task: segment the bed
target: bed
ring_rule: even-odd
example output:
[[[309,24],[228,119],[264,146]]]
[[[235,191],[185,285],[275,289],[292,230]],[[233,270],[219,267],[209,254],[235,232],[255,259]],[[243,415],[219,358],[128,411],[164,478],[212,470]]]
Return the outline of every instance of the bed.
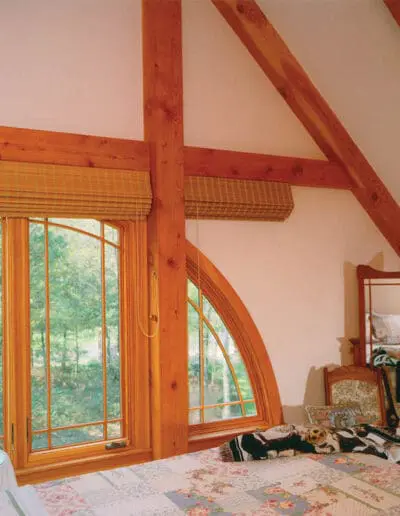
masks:
[[[154,462],[58,480],[34,486],[35,493],[50,516],[156,515],[181,514],[195,515],[218,514],[253,515],[276,514],[341,515],[345,514],[360,515],[380,514],[385,515],[400,515],[400,466],[370,455],[358,454],[345,454],[323,455],[306,454],[288,458],[240,463],[220,461],[218,448]]]

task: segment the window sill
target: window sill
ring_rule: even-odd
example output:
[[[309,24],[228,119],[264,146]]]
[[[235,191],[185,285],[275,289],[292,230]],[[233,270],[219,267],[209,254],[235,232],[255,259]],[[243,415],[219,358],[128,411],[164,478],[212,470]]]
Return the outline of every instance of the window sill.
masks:
[[[41,465],[30,467],[24,469],[16,470],[16,474],[18,485],[33,484],[87,473],[131,465],[133,464],[145,462],[152,460],[152,454],[151,449],[139,450],[132,450],[122,451],[116,454],[103,454],[99,456],[76,459],[56,463]]]
[[[259,421],[256,423],[252,422],[251,424],[217,430],[205,431],[200,433],[194,432],[189,436],[188,451],[191,452],[197,451],[218,446],[240,434],[253,432],[260,429],[267,429],[268,425],[264,421]]]

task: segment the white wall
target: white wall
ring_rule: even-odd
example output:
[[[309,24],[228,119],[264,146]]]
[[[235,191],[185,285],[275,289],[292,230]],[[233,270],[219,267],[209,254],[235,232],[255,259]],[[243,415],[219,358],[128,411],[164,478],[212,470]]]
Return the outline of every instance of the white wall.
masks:
[[[400,270],[400,261],[350,193],[342,191],[294,188],[295,211],[285,223],[206,221],[187,223],[188,238],[202,250],[228,279],[246,305],[263,337],[275,371],[283,404],[288,419],[297,419],[303,412],[292,408],[307,403],[324,403],[322,367],[329,364],[350,363],[349,348],[346,338],[358,335],[357,285],[355,267],[361,263],[369,263],[373,260],[388,269]]]
[[[209,0],[183,0],[183,56],[184,78],[184,129],[185,143],[189,145],[295,156],[317,158],[324,158],[322,153],[258,66],[214,6]]]
[[[319,368],[327,363],[340,361],[340,338],[356,334],[356,299],[354,266],[375,259],[389,268],[400,269],[400,263],[350,193],[295,188],[295,212],[285,224],[262,223],[201,222],[200,227],[200,247],[227,277],[247,305],[264,337],[278,380],[283,403],[289,406],[323,400],[322,379]],[[141,0],[1,0],[0,5],[0,47],[2,51],[0,81],[0,125],[5,125],[139,139],[143,139],[142,97]],[[373,0],[259,0],[265,10],[362,149],[394,192],[400,192],[397,153],[400,118],[398,96],[400,89],[400,32],[380,2]],[[191,145],[309,157],[323,157],[319,150],[208,0],[184,0],[183,9],[185,143]],[[189,238],[194,241],[194,222],[188,224]]]
[[[400,29],[382,0],[258,0],[259,4],[329,104],[392,193],[396,200],[400,203],[400,176],[398,162],[398,150],[400,134]]]
[[[0,82],[0,125],[81,133],[115,137],[143,139],[142,93],[141,0],[0,0],[0,37],[1,59]]]

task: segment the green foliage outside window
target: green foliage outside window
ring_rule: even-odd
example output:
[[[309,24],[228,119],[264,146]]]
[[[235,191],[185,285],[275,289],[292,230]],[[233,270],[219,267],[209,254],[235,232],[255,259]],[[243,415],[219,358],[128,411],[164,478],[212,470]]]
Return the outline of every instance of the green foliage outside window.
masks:
[[[30,222],[31,379],[32,415],[32,431],[47,429],[47,392],[51,397],[51,428],[101,421],[105,418],[104,399],[102,341],[102,249],[100,240],[73,230],[49,225],[48,234],[48,278],[50,318],[46,323],[46,300],[45,227],[42,223]],[[105,287],[107,398],[107,420],[121,417],[120,382],[119,327],[119,250],[106,242],[104,252],[105,264]],[[58,446],[86,441],[100,440],[104,438],[102,425],[56,431],[52,433],[53,446]],[[33,440],[33,450],[47,447],[46,434],[36,434]],[[47,383],[46,336],[48,330],[50,339],[50,389]],[[85,230],[97,235],[100,223],[96,221],[83,221]],[[119,437],[119,423],[109,423],[108,428],[113,437]],[[70,221],[61,221],[66,225]]]

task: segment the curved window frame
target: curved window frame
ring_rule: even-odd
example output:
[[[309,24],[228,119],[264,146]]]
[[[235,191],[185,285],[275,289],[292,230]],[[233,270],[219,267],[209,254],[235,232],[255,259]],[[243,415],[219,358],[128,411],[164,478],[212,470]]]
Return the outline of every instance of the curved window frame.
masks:
[[[260,427],[265,428],[282,423],[282,411],[279,393],[275,376],[264,342],[250,314],[238,295],[227,280],[211,261],[192,244],[187,241],[186,246],[186,260],[187,276],[209,300],[216,310],[229,331],[239,350],[247,370],[254,395],[257,411],[256,415],[203,423],[189,426],[189,439],[191,443],[209,438],[228,435],[244,431],[250,431]],[[192,450],[197,446],[190,446]]]

